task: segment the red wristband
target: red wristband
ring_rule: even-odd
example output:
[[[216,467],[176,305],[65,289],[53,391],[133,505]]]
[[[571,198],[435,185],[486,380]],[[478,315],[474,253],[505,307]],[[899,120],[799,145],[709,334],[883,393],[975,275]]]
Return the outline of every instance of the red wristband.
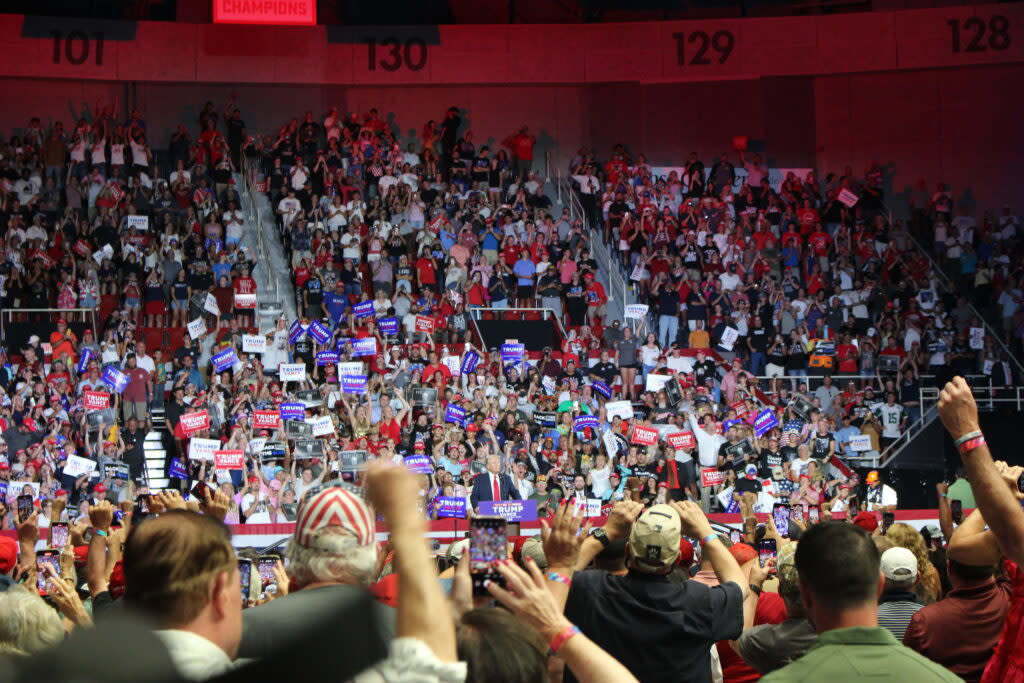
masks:
[[[969,452],[983,445],[987,445],[984,436],[977,436],[959,445],[958,450],[961,456],[965,455]]]
[[[549,644],[549,648],[550,654],[557,654],[558,650],[563,646],[565,642],[575,635],[580,633],[580,629],[576,625],[571,625],[566,627],[552,638]]]

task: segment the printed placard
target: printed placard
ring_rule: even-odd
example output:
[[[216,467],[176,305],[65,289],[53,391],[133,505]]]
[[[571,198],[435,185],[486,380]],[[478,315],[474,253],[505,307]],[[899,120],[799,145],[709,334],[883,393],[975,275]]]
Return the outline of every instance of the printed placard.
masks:
[[[215,453],[219,450],[221,445],[220,441],[215,439],[194,438],[189,441],[189,451],[188,456],[190,460],[196,460],[213,461],[215,457]]]
[[[605,447],[608,457],[611,458],[616,456],[618,452],[618,447],[619,443],[614,434],[611,431],[607,431],[602,434],[602,441]]]
[[[733,349],[735,343],[738,339],[739,333],[737,329],[732,327],[726,327],[723,331],[720,345],[725,349],[729,351]]]
[[[180,415],[180,424],[185,435],[190,437],[201,430],[209,428],[210,424],[209,413],[205,410]]]
[[[649,306],[645,304],[629,304],[625,306],[624,314],[624,318],[631,319],[645,319],[648,313]]]
[[[427,316],[417,315],[415,319],[415,329],[417,332],[421,332],[429,334],[434,332],[434,318]]]
[[[242,350],[246,353],[266,353],[268,349],[268,345],[267,338],[261,335],[242,335]]]
[[[634,415],[633,407],[631,402],[627,400],[610,401],[605,404],[605,408],[607,420],[611,422],[616,415],[624,420],[631,419]]]
[[[123,393],[127,385],[129,380],[128,376],[115,366],[111,365],[105,368],[101,376],[101,381],[112,389],[116,393]]]
[[[83,393],[83,403],[86,411],[103,410],[107,409],[110,405],[110,397],[109,393],[86,390]]]
[[[337,351],[321,351],[316,353],[315,357],[317,366],[322,367],[333,364],[335,364],[339,361],[340,355]]]
[[[610,399],[612,395],[612,391],[610,387],[605,383],[601,381],[594,381],[592,386],[593,390],[602,396],[606,399]]]
[[[864,434],[851,436],[849,440],[849,450],[856,452],[872,451],[872,444],[870,435]]]
[[[305,336],[308,325],[304,324],[299,320],[295,320],[289,328],[289,336],[288,334],[289,343],[294,344],[304,336]]]
[[[211,357],[211,361],[216,372],[222,372],[235,366],[239,361],[236,350],[233,346],[224,349],[218,352]]]
[[[677,450],[684,449],[693,449],[696,445],[695,435],[690,432],[676,432],[666,436],[667,443]]]
[[[532,418],[534,423],[539,426],[551,428],[557,426],[557,412],[551,411],[534,411]]]
[[[244,469],[245,459],[244,452],[239,449],[234,449],[230,450],[220,450],[215,452],[215,467],[219,470],[240,470]]]
[[[754,422],[755,435],[759,437],[775,428],[779,424],[777,418],[771,409],[766,409],[757,415]]]
[[[474,371],[478,365],[480,360],[480,355],[475,351],[469,349],[463,356],[460,368],[461,374],[467,374]]]
[[[701,485],[704,487],[712,487],[724,483],[725,473],[714,468],[701,468]]]
[[[320,344],[326,343],[331,338],[331,332],[324,324],[317,320],[309,325],[307,332],[313,340]]]
[[[217,301],[213,294],[207,293],[204,303],[204,310],[216,316],[219,316],[221,312]]]
[[[234,293],[234,307],[238,309],[255,309],[257,306],[257,295],[254,293]]]
[[[363,375],[345,375],[340,378],[342,392],[346,394],[365,394],[367,389],[367,376]]]
[[[339,377],[355,375],[363,375],[363,363],[358,361],[350,361],[348,362],[338,363],[337,369],[337,373]]]
[[[288,403],[282,403],[279,407],[280,420],[297,420],[301,421],[305,419],[305,406],[303,403],[292,402]]]
[[[329,435],[335,433],[335,427],[332,418],[328,415],[311,418],[306,421],[311,427],[312,436],[316,437]]]
[[[138,230],[149,230],[149,217],[145,215],[128,215],[126,218],[126,227],[131,228],[135,228]]]
[[[659,434],[656,428],[640,425],[635,425],[633,431],[630,443],[649,446],[657,443]]]
[[[355,357],[375,356],[377,352],[377,340],[373,337],[367,337],[354,340],[351,345],[352,351],[351,355]]]
[[[204,320],[202,318],[198,318],[187,323],[187,331],[192,339],[198,339],[207,333],[207,327]]]
[[[445,413],[445,422],[456,424],[460,426],[464,426],[467,415],[466,409],[451,403],[446,406]]]
[[[90,347],[84,347],[81,352],[79,360],[76,368],[77,374],[84,374],[87,370],[90,361],[94,356],[94,350]]]
[[[434,470],[432,462],[430,458],[426,456],[408,456],[403,459],[405,467],[411,472],[418,474],[432,474]]]
[[[355,304],[353,307],[353,313],[356,319],[360,319],[374,316],[374,305],[373,301],[365,301]]]
[[[971,327],[969,333],[969,347],[974,350],[980,350],[984,348],[984,341],[985,333],[984,328]]]
[[[256,410],[253,414],[253,427],[257,429],[277,429],[280,422],[280,415],[278,411],[272,410]]]
[[[467,511],[466,499],[461,497],[453,497],[441,496],[434,499],[438,518],[455,518],[462,519],[466,517]]]
[[[279,377],[282,382],[297,381],[304,381],[306,378],[306,367],[304,363],[282,363],[279,367]]]
[[[851,191],[845,188],[842,188],[837,197],[838,201],[843,204],[848,208],[853,208],[859,200],[858,195]]]
[[[480,514],[486,516],[498,516],[509,522],[537,521],[537,500],[512,500],[510,501],[480,501],[478,508]]]
[[[99,250],[93,253],[93,260],[99,265],[101,265],[103,260],[112,258],[114,252],[113,248],[110,244],[106,244]]]
[[[722,429],[723,433],[727,432],[731,427],[736,426],[742,426],[743,421],[739,419],[732,419],[730,420],[725,420],[722,424]]]
[[[189,479],[189,475],[187,467],[179,460],[176,459],[171,461],[168,470],[168,476],[171,478],[175,478],[183,480]]]
[[[661,390],[673,379],[672,375],[661,374],[657,374],[653,373],[648,374],[645,383],[645,387],[646,391],[657,392]]]
[[[77,255],[82,258],[86,258],[89,256],[91,248],[87,242],[83,239],[79,238],[74,244],[72,248]]]
[[[519,363],[524,359],[525,353],[525,345],[521,343],[506,343],[501,346],[501,357],[503,363]]]
[[[574,431],[581,431],[587,428],[597,429],[599,425],[599,420],[597,416],[593,415],[579,415],[574,418],[573,427]]]
[[[749,411],[744,401],[740,400],[729,405],[736,413],[737,417],[743,417]]]
[[[397,318],[393,317],[388,317],[386,318],[382,318],[378,320],[378,327],[381,333],[388,336],[397,335],[399,327],[399,322]]]
[[[440,359],[441,364],[447,367],[453,377],[457,377],[461,375],[461,367],[460,358],[457,356],[445,356]]]
[[[72,454],[68,456],[63,470],[65,475],[75,478],[90,474],[96,470],[98,465],[97,461]]]

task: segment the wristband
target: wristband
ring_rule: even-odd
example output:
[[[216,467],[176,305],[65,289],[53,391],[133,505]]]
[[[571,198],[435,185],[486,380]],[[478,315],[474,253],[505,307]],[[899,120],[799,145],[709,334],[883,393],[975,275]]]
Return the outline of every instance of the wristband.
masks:
[[[108,537],[108,531],[94,528],[93,531],[94,535],[96,535],[104,537]]]
[[[968,441],[976,437],[982,436],[982,432],[977,430],[966,433],[962,436],[954,441],[955,447],[959,448],[963,444]]]
[[[546,574],[546,579],[549,581],[561,583],[567,585],[571,585],[571,578],[564,574],[556,572],[550,572]]]
[[[749,587],[752,592],[758,596],[760,596],[762,591],[762,588],[753,584],[749,584]]]
[[[576,625],[571,625],[566,627],[552,638],[549,644],[549,651],[552,655],[557,654],[558,650],[563,646],[565,642],[575,635],[580,634],[580,630]]]
[[[987,445],[984,436],[977,436],[958,445],[958,450],[961,456],[965,455],[969,452],[983,445]]]
[[[699,543],[700,547],[704,547],[708,543],[714,540],[718,540],[718,534],[712,533],[702,538]]]

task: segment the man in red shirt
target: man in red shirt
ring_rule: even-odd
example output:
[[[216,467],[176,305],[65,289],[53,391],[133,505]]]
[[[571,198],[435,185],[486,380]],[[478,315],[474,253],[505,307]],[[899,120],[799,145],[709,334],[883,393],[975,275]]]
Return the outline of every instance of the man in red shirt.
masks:
[[[534,145],[536,144],[536,138],[529,134],[528,127],[524,125],[515,136],[510,137],[505,144],[511,151],[514,159],[513,177],[521,182],[527,178],[532,166]]]
[[[125,421],[132,415],[141,422],[145,423],[147,419],[148,396],[152,394],[152,374],[148,371],[137,366],[137,360],[134,353],[127,356],[126,366],[123,371],[128,376],[128,382],[122,394],[122,408]]]
[[[586,297],[588,305],[588,318],[592,324],[595,320],[602,321],[606,311],[606,304],[608,300],[605,290],[602,284],[594,278],[593,274],[587,272],[584,276],[586,283]]]
[[[428,357],[428,363],[424,368],[421,375],[423,383],[428,384],[432,382],[435,373],[440,372],[444,378],[445,382],[451,379],[451,370],[444,364],[439,362],[438,355],[435,351],[431,351]]]

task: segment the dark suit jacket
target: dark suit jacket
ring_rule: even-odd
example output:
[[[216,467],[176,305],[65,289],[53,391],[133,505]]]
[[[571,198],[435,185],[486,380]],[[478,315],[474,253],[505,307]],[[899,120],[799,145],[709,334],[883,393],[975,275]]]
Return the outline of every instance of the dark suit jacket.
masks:
[[[484,501],[493,501],[493,495],[490,477],[490,472],[484,472],[477,476],[474,482],[470,498],[471,503],[474,508],[478,507],[479,502]],[[498,474],[499,481],[501,500],[519,500],[520,496],[512,481],[511,477],[505,474]]]

